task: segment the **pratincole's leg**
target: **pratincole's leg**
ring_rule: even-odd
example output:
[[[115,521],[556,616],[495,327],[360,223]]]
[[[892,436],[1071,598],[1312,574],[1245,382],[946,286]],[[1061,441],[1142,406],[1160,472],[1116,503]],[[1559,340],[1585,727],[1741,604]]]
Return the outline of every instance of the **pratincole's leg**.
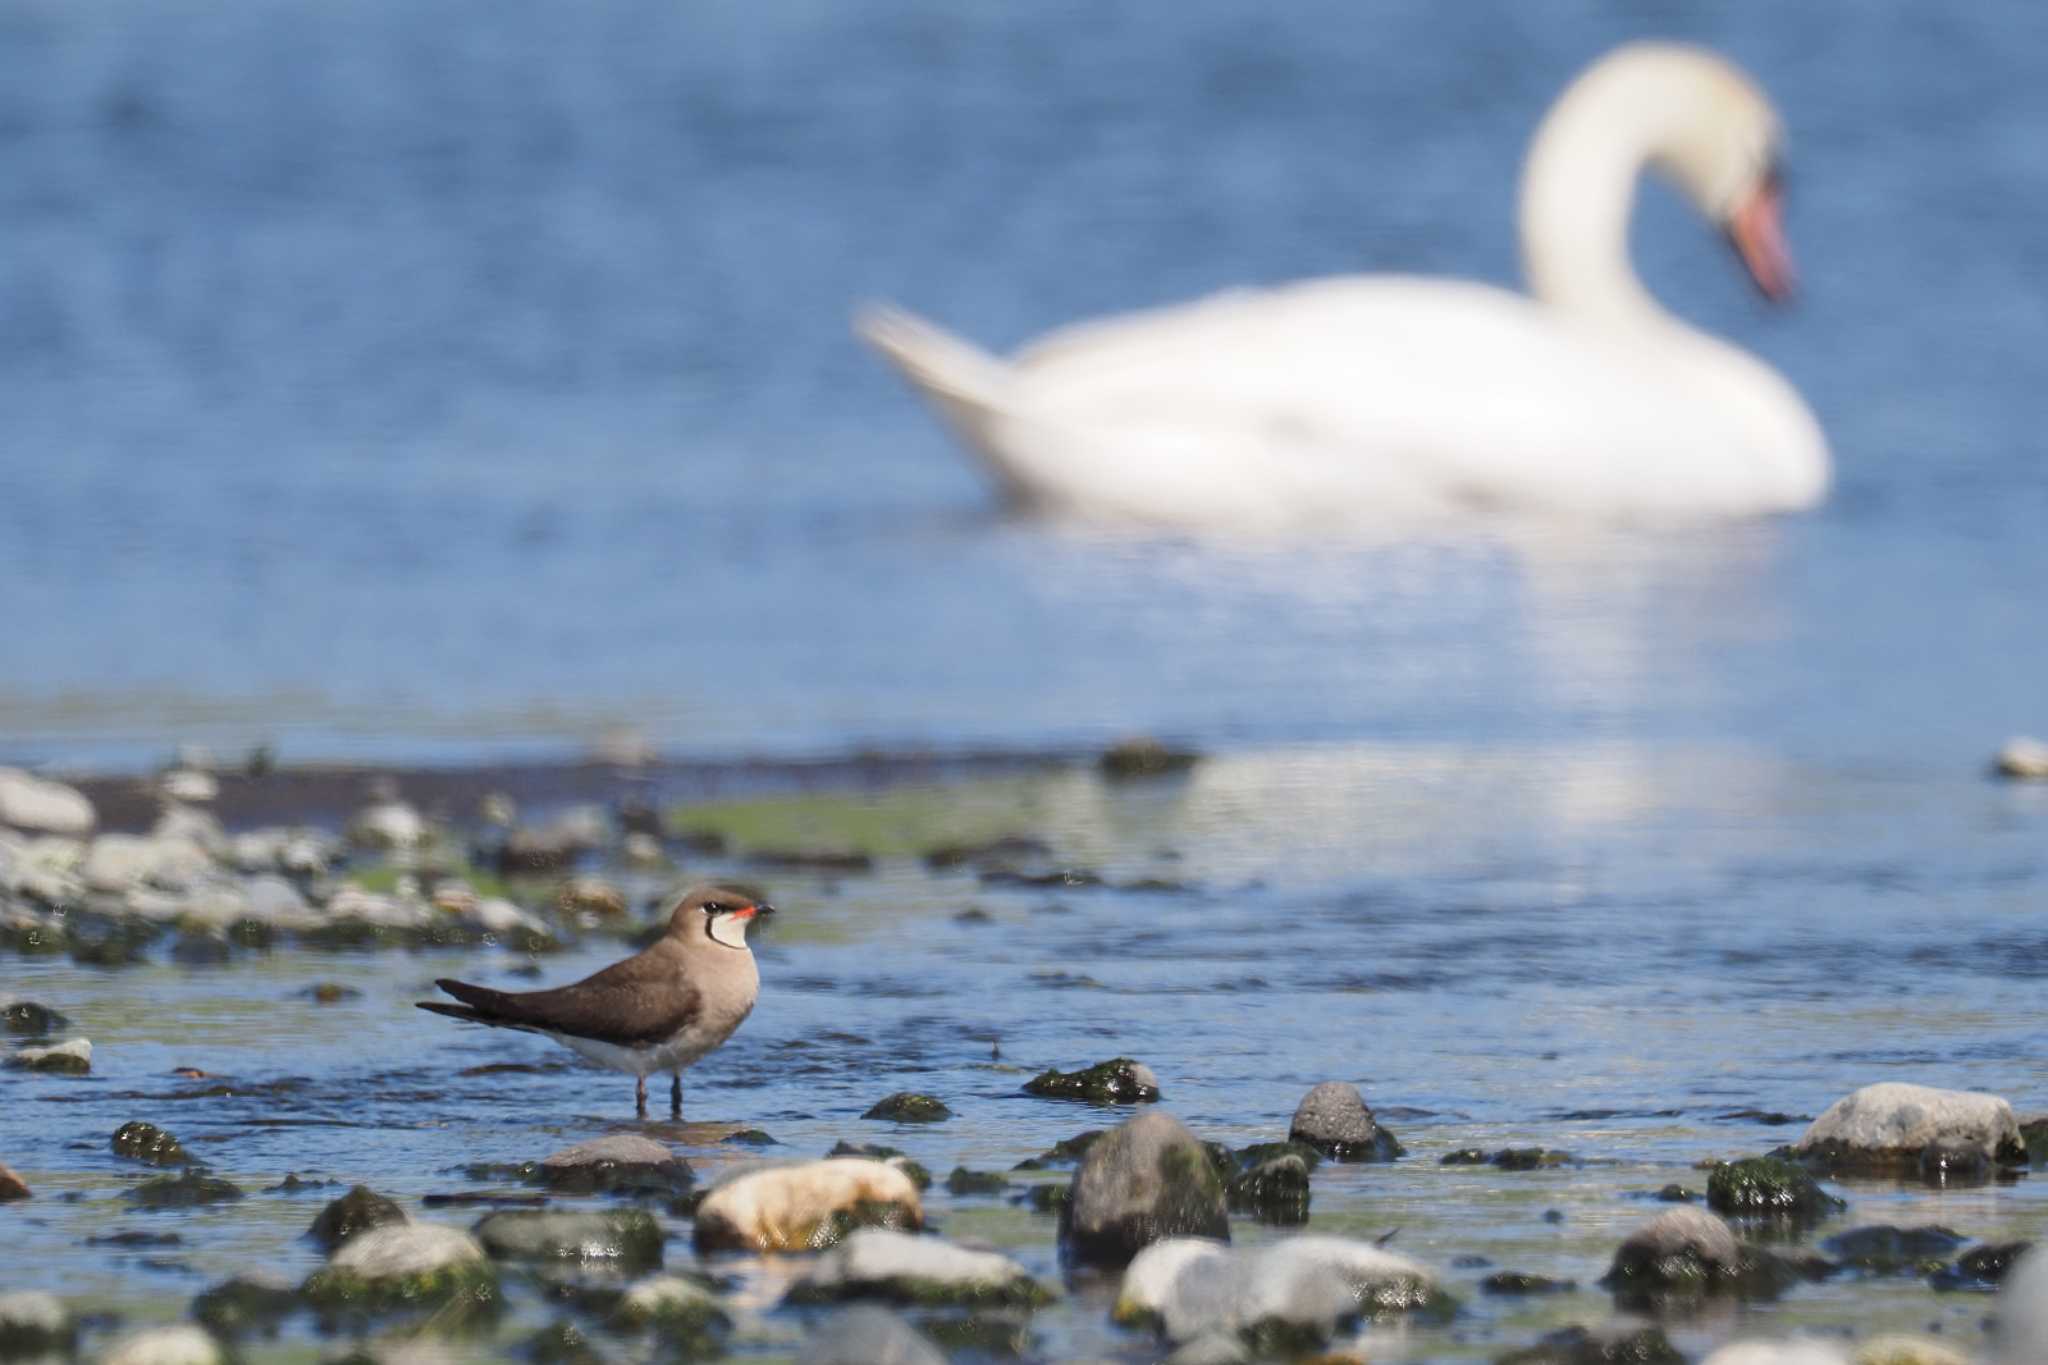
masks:
[[[636,1078],[636,1115],[644,1118],[647,1113],[647,1089],[644,1076]]]
[[[671,1113],[672,1119],[680,1119],[682,1112],[682,1087],[679,1072],[672,1074],[671,1101]]]

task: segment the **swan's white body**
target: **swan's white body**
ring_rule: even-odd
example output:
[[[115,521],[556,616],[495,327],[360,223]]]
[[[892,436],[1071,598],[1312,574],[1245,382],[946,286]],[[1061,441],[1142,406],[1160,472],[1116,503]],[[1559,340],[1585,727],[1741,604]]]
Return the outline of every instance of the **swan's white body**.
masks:
[[[1766,172],[1776,122],[1750,84],[1719,59],[1690,49],[1642,44],[1610,56],[1577,81],[1547,119],[1528,160],[1521,210],[1531,296],[1471,283],[1396,276],[1344,277],[1220,295],[1191,304],[1060,329],[1004,362],[894,309],[866,314],[860,327],[1020,500],[1069,515],[1178,525],[1264,527],[1343,520],[1406,521],[1485,510],[1654,519],[1755,514],[1809,507],[1826,495],[1829,457],[1817,423],[1791,386],[1763,362],[1662,312],[1636,282],[1625,252],[1635,179],[1646,164],[1661,168],[1716,217]]]

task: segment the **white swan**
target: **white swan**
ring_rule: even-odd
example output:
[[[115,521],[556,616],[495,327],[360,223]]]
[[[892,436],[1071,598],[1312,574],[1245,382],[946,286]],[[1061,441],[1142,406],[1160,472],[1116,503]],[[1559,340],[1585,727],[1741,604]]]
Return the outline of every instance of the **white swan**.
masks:
[[[1628,519],[1759,514],[1808,507],[1825,497],[1830,463],[1820,427],[1793,387],[1764,362],[1662,311],[1635,277],[1626,250],[1636,182],[1645,167],[1665,174],[1706,217],[1725,228],[1758,286],[1775,299],[1788,293],[1792,276],[1779,225],[1778,117],[1746,75],[1712,53],[1676,44],[1626,45],[1598,61],[1570,86],[1542,122],[1527,158],[1519,206],[1527,296],[1472,282],[1400,276],[1339,277],[1218,295],[1190,304],[1067,327],[1001,360],[904,312],[880,307],[861,314],[857,330],[899,369],[1018,500],[1067,515],[1196,527],[1275,527],[1336,520],[1402,521],[1482,509]]]

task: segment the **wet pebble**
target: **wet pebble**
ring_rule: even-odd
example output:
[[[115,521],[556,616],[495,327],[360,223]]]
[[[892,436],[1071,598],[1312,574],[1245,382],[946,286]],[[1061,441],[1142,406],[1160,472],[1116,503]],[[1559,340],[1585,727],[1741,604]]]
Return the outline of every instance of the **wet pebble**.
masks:
[[[1179,1120],[1161,1110],[1140,1114],[1091,1143],[1074,1176],[1067,1201],[1060,1210],[1062,1244],[1076,1263],[1114,1268],[1122,1266],[1147,1245],[1166,1238],[1195,1237],[1229,1238],[1224,1186],[1203,1145]]]
[[[1032,1308],[1050,1302],[1055,1296],[1015,1262],[1000,1254],[970,1250],[940,1239],[881,1229],[856,1231],[814,1261],[791,1285],[785,1300],[793,1304],[813,1304],[858,1299],[879,1299],[899,1304],[977,1308]]]
[[[1325,1082],[1312,1088],[1298,1105],[1290,1126],[1289,1139],[1309,1145],[1330,1159],[1341,1162],[1364,1162],[1393,1160],[1405,1151],[1393,1134],[1378,1124],[1357,1087],[1344,1082]]]

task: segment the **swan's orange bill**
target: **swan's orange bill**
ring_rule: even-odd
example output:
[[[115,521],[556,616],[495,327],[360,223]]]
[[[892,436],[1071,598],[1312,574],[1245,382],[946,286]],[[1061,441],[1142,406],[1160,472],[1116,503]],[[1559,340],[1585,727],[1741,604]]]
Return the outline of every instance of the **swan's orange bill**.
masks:
[[[1773,302],[1783,303],[1791,297],[1795,280],[1795,272],[1782,227],[1782,191],[1776,179],[1764,181],[1737,209],[1728,224],[1729,236],[1759,290]]]

